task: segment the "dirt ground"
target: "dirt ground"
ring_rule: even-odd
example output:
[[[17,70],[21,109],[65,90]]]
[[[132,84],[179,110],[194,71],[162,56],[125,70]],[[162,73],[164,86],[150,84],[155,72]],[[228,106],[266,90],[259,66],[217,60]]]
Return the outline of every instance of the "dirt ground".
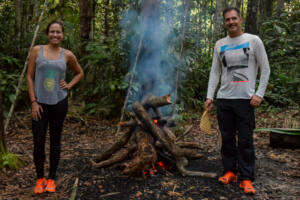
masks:
[[[274,149],[269,146],[269,133],[255,132],[254,136],[256,149],[256,178],[254,185],[258,193],[253,196],[244,195],[237,183],[231,184],[225,186],[218,184],[216,179],[197,177],[183,177],[175,171],[171,173],[159,173],[154,176],[143,178],[136,178],[123,176],[118,168],[110,167],[102,169],[93,169],[89,167],[88,160],[103,151],[118,138],[115,135],[117,122],[96,120],[91,118],[82,119],[68,115],[65,124],[62,140],[62,150],[61,159],[57,173],[57,192],[50,194],[34,195],[32,191],[35,180],[35,170],[32,157],[33,147],[32,136],[30,128],[31,124],[29,112],[19,112],[12,123],[7,139],[7,143],[10,152],[17,154],[25,161],[24,167],[18,170],[0,173],[0,200],[55,199],[62,200],[70,198],[75,180],[78,179],[78,185],[75,199],[81,200],[102,199],[126,200],[131,199],[153,200],[158,199],[191,200],[239,200],[243,199],[272,200],[300,200],[300,150],[284,149]],[[198,126],[200,117],[192,119],[185,126],[193,125],[192,131],[182,139],[186,141],[197,141],[203,146],[199,151],[206,156],[202,159],[189,161],[188,169],[222,173],[222,167],[220,155],[220,135],[217,131],[216,118],[212,115],[213,135],[208,135],[200,132]],[[257,127],[263,127],[271,118],[277,125],[282,118],[274,119],[272,114],[259,113],[257,117]],[[48,160],[44,168],[47,174]],[[49,151],[47,139],[47,154]]]

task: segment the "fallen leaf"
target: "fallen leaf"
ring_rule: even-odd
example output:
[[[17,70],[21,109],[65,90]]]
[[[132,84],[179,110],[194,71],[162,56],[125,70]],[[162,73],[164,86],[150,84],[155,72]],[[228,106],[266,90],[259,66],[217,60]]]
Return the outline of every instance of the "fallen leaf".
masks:
[[[142,192],[140,191],[138,191],[135,195],[135,197],[140,198],[142,196]]]
[[[168,191],[168,195],[173,197],[176,196],[182,196],[182,194],[178,192]]]

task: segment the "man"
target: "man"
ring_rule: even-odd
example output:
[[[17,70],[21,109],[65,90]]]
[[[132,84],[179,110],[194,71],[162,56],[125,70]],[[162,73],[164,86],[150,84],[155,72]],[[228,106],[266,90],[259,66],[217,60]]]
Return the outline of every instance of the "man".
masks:
[[[224,175],[217,180],[223,184],[237,181],[237,173],[239,172],[241,181],[240,186],[246,194],[255,194],[255,190],[252,184],[254,179],[255,157],[253,142],[253,131],[255,127],[255,119],[254,108],[259,107],[263,100],[263,98],[268,81],[270,72],[269,64],[265,49],[261,40],[258,36],[242,32],[242,20],[239,9],[232,7],[224,10],[223,15],[225,26],[228,32],[228,36],[216,42],[214,52],[213,59],[208,86],[207,99],[205,102],[205,109],[210,110],[213,106],[213,98],[221,75],[221,83],[217,95],[217,116],[222,139],[221,153],[224,170]],[[256,78],[259,67],[261,72],[258,89],[255,92]],[[237,134],[238,140],[236,145],[236,136]]]

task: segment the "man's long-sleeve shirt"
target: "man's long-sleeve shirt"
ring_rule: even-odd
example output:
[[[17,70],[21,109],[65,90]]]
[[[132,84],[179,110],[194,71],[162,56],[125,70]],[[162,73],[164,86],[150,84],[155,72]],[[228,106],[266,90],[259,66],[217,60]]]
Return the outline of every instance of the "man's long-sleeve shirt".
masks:
[[[250,99],[254,94],[262,98],[263,98],[268,83],[270,72],[270,68],[266,52],[263,44],[261,40],[258,36],[246,33],[244,33],[240,36],[232,38],[228,36],[216,42],[214,50],[213,61],[210,73],[208,87],[207,98],[212,99],[214,98],[214,94],[219,82],[221,75],[221,84],[217,94],[217,98],[226,99]],[[256,79],[258,71],[260,67],[260,77],[258,89],[255,92]]]

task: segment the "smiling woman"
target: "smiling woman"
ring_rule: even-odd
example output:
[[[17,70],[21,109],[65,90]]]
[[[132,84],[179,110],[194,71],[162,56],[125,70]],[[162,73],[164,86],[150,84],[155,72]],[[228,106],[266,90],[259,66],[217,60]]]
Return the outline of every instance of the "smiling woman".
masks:
[[[54,181],[60,157],[61,135],[63,124],[68,108],[68,91],[83,78],[83,72],[74,54],[70,51],[60,47],[64,34],[64,27],[62,22],[58,21],[54,21],[49,23],[46,29],[46,33],[48,38],[48,45],[38,45],[33,48],[30,54],[28,62],[27,81],[29,96],[32,103],[32,126],[34,145],[34,159],[37,175],[36,185],[34,189],[35,194],[43,193],[44,191],[51,192],[55,192],[55,185]],[[46,134],[48,127],[49,123],[50,135],[50,167],[48,179],[47,181],[44,177],[45,145]],[[72,80],[68,83],[65,80],[67,66],[69,66],[75,75]]]

